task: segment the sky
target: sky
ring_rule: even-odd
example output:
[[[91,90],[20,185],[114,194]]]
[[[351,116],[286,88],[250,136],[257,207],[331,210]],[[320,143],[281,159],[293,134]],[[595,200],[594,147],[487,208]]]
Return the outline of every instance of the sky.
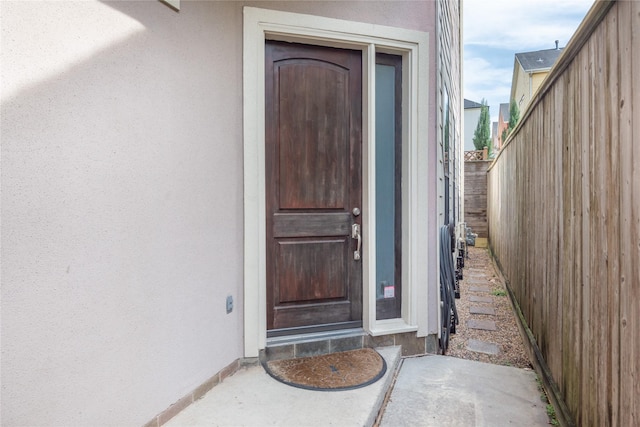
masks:
[[[515,55],[516,53],[555,48],[555,40],[559,40],[559,47],[565,47],[593,4],[595,0],[464,0],[463,5],[464,69],[464,98],[480,103],[484,97],[490,108],[491,122],[497,121],[499,104],[509,102]]]

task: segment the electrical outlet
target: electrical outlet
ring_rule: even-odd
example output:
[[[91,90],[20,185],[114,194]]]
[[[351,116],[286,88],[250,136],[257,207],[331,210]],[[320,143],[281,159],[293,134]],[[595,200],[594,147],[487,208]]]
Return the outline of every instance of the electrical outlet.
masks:
[[[233,310],[233,298],[230,294],[226,299],[226,310],[227,314],[231,313]]]

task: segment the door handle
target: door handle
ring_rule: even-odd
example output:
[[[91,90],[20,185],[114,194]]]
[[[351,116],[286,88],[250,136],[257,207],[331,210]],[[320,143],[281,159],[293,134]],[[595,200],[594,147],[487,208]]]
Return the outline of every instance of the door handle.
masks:
[[[362,240],[360,230],[360,225],[356,223],[355,223],[353,224],[352,225],[352,232],[351,236],[353,239],[357,239],[357,248],[354,252],[353,256],[356,261],[360,260],[361,256],[360,252],[361,248],[361,242]]]

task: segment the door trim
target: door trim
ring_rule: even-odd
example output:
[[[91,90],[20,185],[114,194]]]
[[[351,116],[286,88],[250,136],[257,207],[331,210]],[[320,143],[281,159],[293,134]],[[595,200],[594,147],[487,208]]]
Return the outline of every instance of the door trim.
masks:
[[[438,333],[437,185],[438,160],[435,140],[429,134],[429,34],[424,32],[250,7],[244,7],[243,48],[244,216],[244,319],[245,357],[256,357],[266,345],[266,263],[265,120],[264,45],[266,39],[289,41],[362,50],[363,57],[363,231],[368,238],[363,241],[363,328],[371,335],[415,331],[421,336]],[[403,111],[407,112],[403,120],[403,173],[403,237],[403,285],[402,318],[380,321],[375,319],[375,240],[374,160],[374,77],[376,52],[390,53],[403,56]]]

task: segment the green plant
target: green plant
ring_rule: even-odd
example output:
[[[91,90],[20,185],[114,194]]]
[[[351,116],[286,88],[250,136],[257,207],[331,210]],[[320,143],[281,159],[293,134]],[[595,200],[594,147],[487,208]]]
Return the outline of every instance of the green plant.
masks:
[[[548,401],[542,382],[539,377],[540,376],[536,375],[536,381],[538,390],[540,394],[540,398],[542,402],[548,403]]]
[[[514,129],[518,122],[520,117],[520,114],[518,105],[515,100],[516,99],[512,99],[510,104],[509,115],[510,115],[508,125],[508,129],[510,133],[513,129]]]
[[[506,296],[507,294],[507,292],[503,289],[495,289],[492,291],[492,295],[497,296]]]
[[[546,412],[548,416],[550,424],[554,426],[559,426],[560,425],[556,415],[554,405],[550,404],[543,385],[542,381],[538,375],[536,375],[536,381],[538,388],[540,392],[540,397],[543,402],[546,403]]]
[[[552,425],[557,426],[560,424],[559,423],[556,416],[555,409],[552,404],[547,404],[546,407],[546,411],[550,421],[551,426]]]
[[[501,139],[502,143],[503,143],[511,132],[516,126],[518,122],[520,117],[520,113],[519,108],[516,102],[512,98],[510,105],[509,112],[509,116],[508,127],[504,129],[501,135]]]
[[[474,133],[473,140],[472,140],[476,150],[481,150],[485,147],[488,147],[489,152],[491,151],[490,118],[489,112],[489,108],[485,99],[482,99],[481,104],[482,105],[479,119]]]

